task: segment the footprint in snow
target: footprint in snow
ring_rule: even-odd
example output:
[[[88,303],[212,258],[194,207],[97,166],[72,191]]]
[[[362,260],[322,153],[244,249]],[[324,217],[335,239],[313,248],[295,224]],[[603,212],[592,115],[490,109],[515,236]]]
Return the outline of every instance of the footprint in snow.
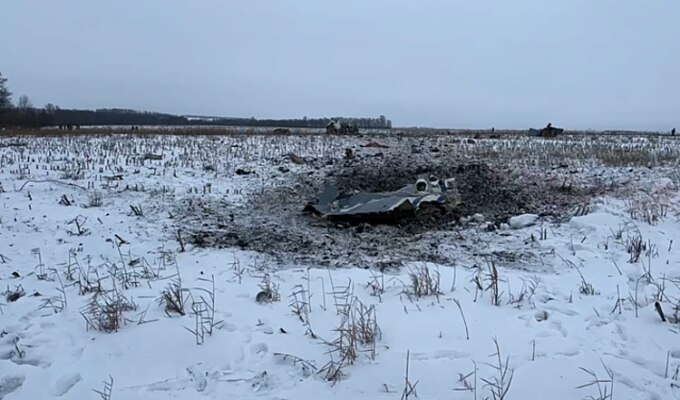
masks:
[[[82,380],[82,376],[78,373],[70,373],[61,376],[52,386],[50,390],[50,395],[57,397],[61,397],[67,393]]]
[[[545,310],[553,311],[557,313],[563,314],[567,316],[576,316],[580,314],[578,312],[568,308],[559,306],[560,305],[553,305],[549,304],[544,306]]]
[[[259,361],[263,359],[268,352],[268,346],[264,343],[256,343],[250,346],[250,350],[251,360],[255,361]]]
[[[539,331],[536,335],[536,337],[542,338],[546,338],[555,336],[557,335],[553,332],[555,331],[541,330],[543,331]]]
[[[20,333],[12,332],[13,331],[7,332],[3,331],[4,334],[0,334],[0,344],[4,345],[8,345],[12,346],[17,342],[24,338],[26,336]]]
[[[266,325],[261,325],[263,326],[258,326],[256,329],[256,331],[266,334],[270,335],[274,333],[274,329],[270,326]]]
[[[439,359],[458,359],[471,357],[469,353],[453,350],[442,350],[432,353],[411,353],[411,359],[418,361],[434,360]]]
[[[537,322],[542,322],[548,320],[549,315],[548,315],[547,311],[543,310],[539,310],[534,313],[534,317]]]
[[[251,386],[254,392],[267,391],[271,389],[272,384],[269,376],[265,370],[251,379]]]
[[[20,388],[23,384],[25,380],[25,376],[21,375],[12,375],[8,376],[0,377],[0,400],[4,399],[6,395],[14,392]]]
[[[562,322],[558,320],[554,320],[550,323],[550,327],[551,327],[557,330],[561,333],[563,337],[567,337],[568,333],[566,329],[563,326]]]
[[[38,360],[34,358],[27,358],[27,349],[29,349],[33,346],[23,344],[25,343],[21,339],[23,335],[12,333],[5,335],[1,340],[1,342],[3,349],[0,350],[0,360],[9,360],[17,365],[45,366],[49,366],[49,363],[42,363]]]
[[[46,361],[35,358],[25,358],[25,354],[21,356],[17,356],[15,352],[11,360],[15,365],[29,365],[35,367],[47,368],[51,366],[51,363]]]
[[[40,324],[40,328],[43,329],[50,329],[55,327],[56,325],[55,323],[51,322],[41,322]]]
[[[218,329],[227,331],[228,332],[234,332],[238,330],[237,326],[233,324],[227,323],[222,323],[218,328]]]
[[[197,392],[202,392],[206,390],[208,383],[207,376],[208,374],[200,364],[187,368],[187,371],[191,378],[194,383]]]
[[[578,348],[574,347],[569,347],[559,351],[555,352],[556,355],[559,355],[568,357],[572,357],[576,356],[580,354],[580,350]]]
[[[626,331],[626,329],[622,324],[618,323],[615,326],[615,331],[620,337],[624,342],[634,342],[636,341],[630,339]]]

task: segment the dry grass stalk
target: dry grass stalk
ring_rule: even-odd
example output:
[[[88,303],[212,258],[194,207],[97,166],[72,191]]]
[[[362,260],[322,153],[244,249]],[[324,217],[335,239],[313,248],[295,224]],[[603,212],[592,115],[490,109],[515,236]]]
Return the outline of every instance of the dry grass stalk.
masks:
[[[406,290],[406,294],[413,295],[417,298],[428,296],[436,296],[437,300],[442,293],[440,286],[440,275],[439,270],[431,271],[427,264],[424,264],[410,269],[409,274],[410,284]]]
[[[456,391],[468,391],[473,393],[473,399],[477,400],[477,365],[473,360],[474,370],[466,375],[459,373],[459,380],[458,378],[459,387],[453,389]],[[472,376],[472,384],[468,381]]]
[[[281,300],[281,297],[279,291],[279,285],[273,282],[270,275],[266,272],[263,276],[259,285],[261,291],[257,294],[256,299],[259,303],[264,303],[277,302]],[[307,303],[306,299],[304,302]]]
[[[336,339],[329,343],[331,348],[328,352],[331,360],[318,371],[324,375],[324,379],[335,382],[344,376],[342,369],[354,363],[362,351],[368,353],[369,358],[376,359],[376,342],[381,338],[381,331],[378,325],[375,306],[366,306],[359,299],[355,298],[342,310],[346,310],[346,314],[342,314],[340,326],[334,330],[337,334]]]
[[[194,329],[184,327],[195,336],[197,345],[203,344],[205,339],[206,334],[212,337],[213,330],[221,325],[224,321],[215,321],[215,313],[216,309],[215,302],[215,283],[213,274],[210,280],[206,279],[200,279],[200,281],[211,283],[210,289],[200,288],[193,289],[201,293],[196,300],[192,304],[192,311],[195,316],[195,325]],[[193,295],[192,298],[196,299]]]
[[[455,304],[456,304],[460,312],[462,320],[464,324],[466,335],[466,340],[470,340],[469,332],[468,327],[464,314],[462,307],[459,300],[454,298],[453,300]]]
[[[499,277],[497,269],[493,260],[488,267],[488,272],[486,275],[486,279],[488,284],[484,291],[490,291],[491,295],[491,301],[492,305],[496,306],[500,306],[502,293],[500,292],[499,285]]]
[[[109,380],[104,382],[104,388],[101,390],[97,390],[93,389],[93,391],[99,395],[101,400],[111,400],[112,398],[112,394],[114,381],[113,377],[109,375]]]
[[[613,371],[610,369],[601,361],[603,367],[608,377],[608,379],[599,378],[597,374],[593,371],[580,366],[580,370],[588,374],[593,379],[590,381],[576,388],[579,389],[591,387],[595,387],[597,391],[596,395],[591,395],[587,397],[587,399],[596,400],[612,400],[613,398],[614,378]]]
[[[416,387],[419,382],[411,383],[409,374],[410,358],[410,351],[408,349],[406,359],[406,368],[404,382],[404,387],[402,393],[401,400],[407,400],[412,397],[418,397],[416,391]]]
[[[114,286],[114,289],[108,292],[95,293],[92,297],[92,301],[80,312],[86,322],[86,328],[108,333],[118,331],[126,321],[123,313],[137,309],[137,305],[120,293]]]
[[[14,288],[15,289],[10,289],[8,285],[6,292],[3,293],[7,302],[14,302],[25,296],[26,293],[22,286],[23,285],[19,285]]]
[[[293,288],[292,297],[293,298],[289,304],[290,307],[294,315],[298,316],[298,317],[303,324],[309,324],[309,317],[310,309],[308,299],[307,301],[308,295],[306,289],[301,285],[298,284]],[[260,293],[269,293],[264,291]],[[267,299],[271,298],[267,295]]]
[[[187,299],[185,294],[189,291],[183,288],[178,266],[176,264],[177,270],[172,281],[161,293],[161,295],[158,299],[159,305],[163,306],[165,311],[168,316],[173,312],[182,316],[186,315],[185,306]]]
[[[84,236],[90,233],[89,229],[85,228],[85,225],[87,221],[87,218],[80,216],[78,216],[66,224],[71,225],[75,225],[77,230],[67,230],[67,233],[73,236]]]
[[[504,400],[508,393],[513,379],[514,371],[509,369],[509,356],[506,356],[505,360],[503,360],[498,342],[494,337],[494,341],[496,352],[491,356],[496,358],[496,364],[486,364],[491,367],[496,371],[496,375],[488,379],[481,378],[482,380],[489,389],[493,400]]]

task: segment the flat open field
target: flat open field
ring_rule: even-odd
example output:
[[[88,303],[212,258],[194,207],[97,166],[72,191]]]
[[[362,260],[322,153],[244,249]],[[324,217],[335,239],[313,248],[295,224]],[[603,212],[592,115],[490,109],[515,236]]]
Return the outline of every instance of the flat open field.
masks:
[[[680,197],[680,140],[660,135],[569,134],[552,139],[478,132],[407,131],[391,136],[382,131],[360,136],[329,136],[309,131],[277,136],[260,130],[235,131],[199,129],[146,131],[136,136],[95,127],[76,132],[42,131],[0,137],[0,399],[325,399],[580,399],[680,399],[680,242]],[[327,184],[346,192],[392,192],[430,176],[450,182],[456,201],[440,211],[379,223],[369,218],[339,221],[303,212],[307,205],[317,203]]]

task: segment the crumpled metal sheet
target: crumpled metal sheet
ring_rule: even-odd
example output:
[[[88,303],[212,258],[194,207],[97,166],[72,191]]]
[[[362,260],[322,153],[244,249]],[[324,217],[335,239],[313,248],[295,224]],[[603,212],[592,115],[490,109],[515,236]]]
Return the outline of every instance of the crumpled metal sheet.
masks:
[[[333,185],[327,183],[320,197],[318,204],[311,204],[306,207],[306,211],[332,218],[366,215],[373,215],[399,213],[415,214],[422,205],[427,203],[432,204],[445,205],[448,199],[447,194],[436,187],[425,192],[416,190],[416,185],[408,185],[397,191],[391,192],[368,193],[363,192],[343,194]]]

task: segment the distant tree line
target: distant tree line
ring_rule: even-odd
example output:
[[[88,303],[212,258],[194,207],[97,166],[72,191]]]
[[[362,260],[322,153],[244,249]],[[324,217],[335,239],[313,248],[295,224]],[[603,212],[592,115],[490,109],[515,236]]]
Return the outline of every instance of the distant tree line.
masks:
[[[382,115],[376,118],[364,117],[353,117],[309,118],[306,117],[294,119],[266,119],[244,118],[213,118],[203,119],[199,117],[189,117],[187,123],[194,125],[213,125],[236,126],[271,127],[298,128],[324,128],[332,121],[345,122],[357,127],[365,129],[388,129],[392,127],[391,121]]]
[[[7,87],[7,79],[0,74],[0,127],[6,126],[29,127],[33,128],[50,125],[51,121],[51,117],[45,109],[38,110],[34,108],[28,97],[24,95],[20,96],[15,107],[10,98],[12,94]]]
[[[347,118],[343,117],[331,118],[266,119],[244,118],[202,117],[182,116],[151,112],[142,112],[125,109],[72,110],[71,110],[57,109],[53,113],[53,125],[140,125],[188,125],[211,126],[229,126],[307,128],[324,128],[332,119],[350,123],[360,128],[369,129],[382,129],[391,128],[391,121],[382,116],[375,118]]]
[[[147,112],[138,112],[133,110],[119,109],[76,110],[56,108],[52,115],[51,125],[57,126],[112,125],[178,125],[187,124],[187,120],[183,117],[166,114]]]
[[[359,128],[368,129],[389,129],[392,125],[391,121],[382,115],[376,118],[348,118],[344,117],[326,118],[270,119],[240,118],[202,117],[181,116],[152,112],[143,112],[126,109],[108,109],[86,110],[62,109],[50,103],[41,109],[34,107],[27,96],[20,96],[15,106],[11,100],[11,93],[7,87],[7,79],[0,74],[0,127],[20,127],[33,128],[49,126],[57,126],[70,129],[82,126],[115,125],[143,126],[156,125],[192,125],[215,126],[279,127],[288,128],[325,128],[328,123],[333,120],[348,123]]]

